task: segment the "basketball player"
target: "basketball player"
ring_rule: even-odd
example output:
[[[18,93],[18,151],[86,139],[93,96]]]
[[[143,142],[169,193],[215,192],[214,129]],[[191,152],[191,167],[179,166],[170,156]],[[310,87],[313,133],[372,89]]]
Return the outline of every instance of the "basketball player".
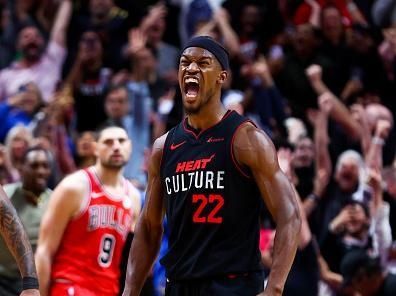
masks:
[[[95,165],[84,170],[80,170],[67,177],[57,186],[49,202],[48,209],[43,218],[40,231],[36,260],[40,283],[41,295],[50,295],[63,296],[78,295],[91,296],[95,295],[112,296],[119,295],[120,260],[126,237],[131,228],[139,210],[140,202],[137,190],[127,181],[122,176],[122,169],[128,160],[131,152],[131,143],[124,129],[117,127],[108,127],[100,131],[95,146],[97,161]]]
[[[145,206],[138,222],[130,255],[124,296],[138,295],[157,254],[162,234],[162,220],[166,211],[169,228],[169,251],[161,260],[166,269],[167,280],[166,295],[206,295],[280,295],[295,255],[301,222],[299,209],[290,183],[279,167],[275,150],[267,136],[252,123],[235,112],[226,110],[220,100],[221,85],[227,80],[228,56],[225,50],[211,38],[202,36],[191,39],[183,50],[179,66],[179,82],[183,97],[183,103],[187,116],[179,125],[155,141],[149,168],[149,180]],[[258,249],[260,194],[277,224],[272,268],[266,288],[263,292],[263,277],[260,266],[260,253]]]
[[[0,185],[0,233],[17,262],[22,278],[22,283],[23,289],[20,296],[39,296],[40,294],[38,288],[39,288],[34,260],[33,252],[27,235],[19,218],[15,209],[12,205],[2,187]]]

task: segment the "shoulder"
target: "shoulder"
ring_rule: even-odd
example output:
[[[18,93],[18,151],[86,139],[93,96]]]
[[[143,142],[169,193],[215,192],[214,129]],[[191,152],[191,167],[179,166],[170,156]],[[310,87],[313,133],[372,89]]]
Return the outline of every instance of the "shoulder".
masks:
[[[256,150],[265,147],[273,147],[273,143],[266,133],[262,130],[253,125],[250,121],[248,121],[243,123],[239,126],[235,132],[234,136],[233,147],[234,150]]]
[[[88,177],[85,171],[81,170],[78,171],[73,173],[65,177],[54,190],[55,194],[60,192],[68,195],[69,197],[69,194],[75,197],[78,197],[82,199],[88,192],[90,187]]]
[[[15,183],[14,183],[3,185],[3,189],[6,194],[9,198],[12,198],[17,189],[22,187],[22,183],[21,182],[17,182]]]
[[[167,132],[167,133],[157,138],[154,142],[152,151],[152,155],[156,154],[160,154],[162,155],[165,145],[166,140],[168,136],[169,132]]]
[[[57,213],[60,211],[67,212],[69,217],[73,216],[81,210],[82,205],[84,205],[85,201],[90,190],[89,184],[89,180],[85,172],[80,170],[67,176],[63,179],[53,191],[49,200],[49,208],[53,211]]]
[[[155,174],[159,173],[163,156],[164,152],[165,143],[168,135],[168,132],[155,140],[153,144],[148,169],[149,169],[149,173],[153,174],[154,172]]]
[[[269,168],[277,165],[276,151],[271,140],[264,131],[256,127],[251,122],[245,122],[236,131],[234,135],[233,147],[233,151],[239,164],[245,165],[253,169],[255,167],[264,169],[263,165]]]

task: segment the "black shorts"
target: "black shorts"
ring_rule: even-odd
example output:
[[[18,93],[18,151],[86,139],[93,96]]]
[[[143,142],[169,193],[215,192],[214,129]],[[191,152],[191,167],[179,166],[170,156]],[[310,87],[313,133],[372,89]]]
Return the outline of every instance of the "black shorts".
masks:
[[[165,296],[255,296],[264,290],[264,274],[261,272],[254,272],[244,275],[237,275],[239,276],[232,275],[207,279],[200,279],[177,281],[167,281],[165,293]]]

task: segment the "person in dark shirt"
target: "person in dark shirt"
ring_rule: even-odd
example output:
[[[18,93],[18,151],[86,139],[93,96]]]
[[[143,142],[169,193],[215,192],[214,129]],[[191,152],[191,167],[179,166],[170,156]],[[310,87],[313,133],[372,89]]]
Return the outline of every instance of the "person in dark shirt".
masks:
[[[78,43],[79,47],[77,57],[67,78],[66,82],[70,84],[73,90],[73,94],[75,101],[74,105],[76,130],[79,132],[96,130],[102,122],[107,118],[104,109],[104,98],[110,83],[111,70],[103,66],[103,46],[98,34],[93,31],[85,31],[82,35]]]
[[[341,264],[341,273],[343,277],[343,285],[344,289],[351,290],[361,296],[390,296],[395,295],[396,287],[396,274],[386,273],[382,268],[379,258],[374,258],[364,251],[360,250],[358,251],[354,251],[345,256]]]

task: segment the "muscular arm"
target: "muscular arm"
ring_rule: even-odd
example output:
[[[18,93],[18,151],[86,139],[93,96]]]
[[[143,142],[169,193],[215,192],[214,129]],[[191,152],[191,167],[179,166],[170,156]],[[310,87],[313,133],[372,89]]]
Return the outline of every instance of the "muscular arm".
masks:
[[[123,296],[135,296],[139,295],[145,280],[152,267],[159,250],[163,231],[162,225],[164,214],[163,194],[160,177],[160,166],[164,143],[167,135],[165,135],[155,141],[149,165],[148,185],[145,204],[135,229],[135,234],[129,256],[126,280]]]
[[[76,214],[79,209],[82,198],[87,193],[88,187],[87,181],[80,171],[65,178],[54,191],[49,202],[48,207],[44,215],[41,223],[37,250],[36,253],[36,261],[40,285],[40,291],[42,296],[48,295],[50,283],[51,267],[53,258],[59,246],[65,229],[70,219]]]
[[[273,260],[267,286],[263,295],[281,295],[289,272],[294,259],[297,247],[301,224],[301,217],[299,208],[294,191],[288,179],[280,169],[278,164],[276,152],[273,145],[263,131],[259,130],[250,124],[246,124],[237,131],[233,147],[238,164],[248,166],[251,170],[265,203],[276,223],[276,231]]]
[[[33,252],[28,238],[15,210],[3,189],[0,186],[0,232],[8,247],[15,259],[19,268],[22,277],[37,277],[35,268]]]

